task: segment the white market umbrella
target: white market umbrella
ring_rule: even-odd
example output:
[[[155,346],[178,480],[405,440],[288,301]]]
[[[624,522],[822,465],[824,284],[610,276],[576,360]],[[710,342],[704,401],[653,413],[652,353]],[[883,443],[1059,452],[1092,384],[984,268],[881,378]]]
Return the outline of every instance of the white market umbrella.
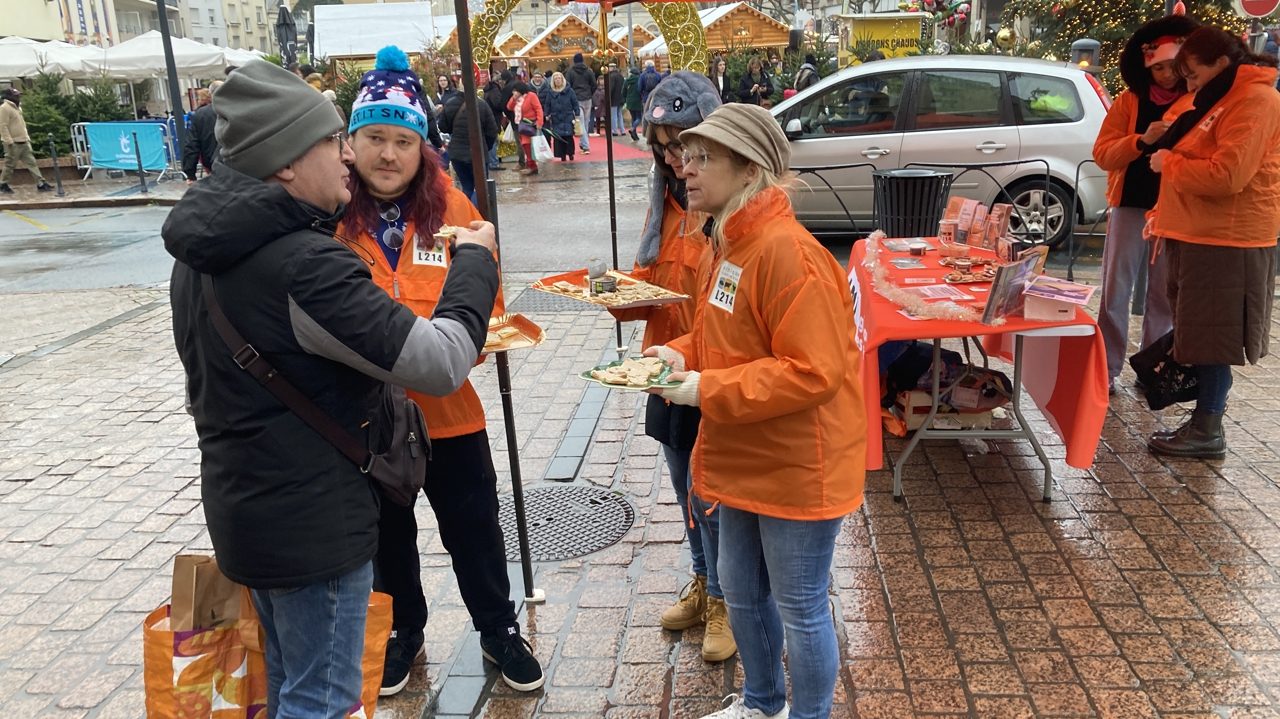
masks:
[[[259,56],[248,50],[236,49],[228,47],[221,48],[223,53],[225,64],[229,66],[241,67]]]
[[[163,76],[167,71],[160,31],[153,30],[105,50],[98,58],[85,60],[87,70],[114,78],[136,80]],[[176,69],[179,75],[192,78],[220,76],[226,65],[222,48],[201,43],[185,38],[171,38]]]
[[[87,53],[81,53],[73,46],[62,43],[58,45],[43,43],[16,36],[11,36],[0,39],[0,78],[12,79],[35,76],[41,72],[57,73],[74,77],[84,77],[86,70],[84,63],[87,58]]]

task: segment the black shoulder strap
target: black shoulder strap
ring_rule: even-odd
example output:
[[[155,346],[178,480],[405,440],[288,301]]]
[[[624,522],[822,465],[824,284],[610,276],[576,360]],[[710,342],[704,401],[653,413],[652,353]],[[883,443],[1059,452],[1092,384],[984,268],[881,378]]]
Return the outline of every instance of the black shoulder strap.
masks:
[[[374,455],[362,444],[276,371],[236,329],[224,313],[216,296],[212,276],[202,273],[201,278],[204,301],[211,322],[223,341],[232,352],[233,361],[252,376],[265,388],[312,429],[337,449],[364,472],[369,472]]]

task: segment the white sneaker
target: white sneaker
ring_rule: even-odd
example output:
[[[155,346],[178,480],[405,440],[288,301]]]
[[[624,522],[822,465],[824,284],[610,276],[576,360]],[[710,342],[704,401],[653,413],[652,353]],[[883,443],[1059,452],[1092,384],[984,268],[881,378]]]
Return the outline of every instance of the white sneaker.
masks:
[[[734,700],[728,707],[704,717],[701,719],[789,719],[789,706],[784,703],[783,707],[778,713],[771,715],[766,714],[760,709],[746,707],[743,698],[735,693],[725,697],[725,701]]]

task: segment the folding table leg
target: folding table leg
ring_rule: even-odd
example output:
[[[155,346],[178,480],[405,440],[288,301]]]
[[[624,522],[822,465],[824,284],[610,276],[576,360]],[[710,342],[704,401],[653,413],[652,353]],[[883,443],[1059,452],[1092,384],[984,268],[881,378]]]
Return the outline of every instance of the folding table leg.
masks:
[[[1029,442],[1044,468],[1045,473],[1042,499],[1046,504],[1052,501],[1052,477],[1051,464],[1038,440],[1022,412],[1020,404],[1022,393],[1023,335],[1015,335],[1013,393],[1012,403],[1014,412],[1023,434]]]
[[[933,339],[932,379],[932,402],[930,410],[923,423],[913,434],[907,445],[894,464],[894,481],[893,490],[895,502],[902,502],[902,472],[904,464],[921,440],[928,434],[939,408],[940,398],[941,346],[941,339]]]

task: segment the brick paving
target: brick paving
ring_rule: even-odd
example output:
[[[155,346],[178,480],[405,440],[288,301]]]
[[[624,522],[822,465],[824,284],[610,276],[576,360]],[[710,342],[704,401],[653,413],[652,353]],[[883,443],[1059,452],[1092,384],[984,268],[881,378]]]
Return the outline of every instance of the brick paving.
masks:
[[[843,664],[833,716],[865,718],[916,716],[1276,717],[1280,683],[1280,508],[1277,403],[1280,361],[1268,357],[1258,367],[1238,368],[1226,425],[1232,452],[1224,462],[1168,461],[1150,456],[1142,443],[1147,432],[1179,421],[1174,412],[1151,413],[1130,389],[1114,398],[1093,469],[1069,469],[1061,444],[1037,414],[1033,422],[1054,464],[1059,500],[1041,504],[1036,460],[1024,442],[993,442],[991,453],[967,455],[954,441],[928,442],[907,467],[905,504],[892,503],[888,471],[870,474],[865,508],[847,519],[837,545],[832,594]],[[148,290],[113,290],[96,297],[97,313],[73,315],[88,293],[45,293],[40,301],[0,294],[0,307],[43,307],[43,319],[15,328],[7,311],[1,349],[37,347],[95,326],[102,329],[0,374],[0,715],[19,717],[142,717],[141,618],[167,599],[174,554],[211,551],[199,503],[198,450],[181,398],[182,378],[165,305],[114,325],[100,314],[146,306]],[[699,659],[700,629],[672,634],[657,627],[657,617],[688,577],[680,514],[653,441],[643,436],[641,396],[612,392],[575,481],[622,491],[638,511],[635,526],[619,544],[580,559],[537,565],[537,582],[549,601],[521,610],[533,644],[548,668],[547,688],[530,696],[513,693],[485,673],[428,506],[419,503],[424,584],[430,605],[427,656],[403,694],[379,705],[378,717],[456,716],[519,717],[566,715],[644,719],[702,716],[742,682],[736,660],[710,666]],[[546,345],[511,356],[521,464],[527,486],[540,480],[582,398],[583,384],[572,375],[614,345],[612,322],[601,312],[531,314],[549,332]],[[486,407],[504,493],[510,487],[492,362],[472,373]]]

